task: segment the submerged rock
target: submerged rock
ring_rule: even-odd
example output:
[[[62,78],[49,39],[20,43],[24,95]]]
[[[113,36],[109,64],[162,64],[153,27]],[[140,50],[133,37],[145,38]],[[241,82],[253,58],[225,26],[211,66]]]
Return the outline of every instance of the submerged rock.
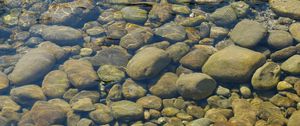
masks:
[[[177,89],[176,82],[178,78],[179,77],[175,74],[170,72],[163,74],[160,78],[154,85],[149,88],[149,91],[154,95],[158,96],[162,98],[171,98],[176,96],[177,94]]]
[[[299,5],[300,7],[300,1],[296,0],[270,0],[269,3],[272,10],[281,16],[289,17],[292,18],[296,19],[300,19],[300,10]]]
[[[122,8],[121,12],[122,12],[123,17],[126,21],[136,23],[141,23],[141,24],[145,22],[147,19],[147,11],[140,8],[136,6],[130,6]]]
[[[56,70],[49,72],[45,77],[42,83],[42,89],[46,96],[52,98],[61,98],[67,90],[68,89],[70,85],[69,86],[69,81],[67,75],[64,71],[59,70]]]
[[[213,93],[216,88],[216,83],[214,79],[207,75],[202,73],[193,73],[189,74],[184,74],[180,75],[180,76],[176,82],[178,93],[185,98],[196,100],[199,100],[207,97]]]
[[[44,101],[46,100],[46,96],[44,94],[42,90],[39,86],[35,85],[26,85],[21,87],[13,88],[10,92],[10,94],[13,100],[23,105],[32,105],[37,101],[42,100],[40,101]]]
[[[281,66],[282,70],[288,73],[298,75],[300,74],[300,55],[295,55],[291,57],[281,64]]]
[[[229,46],[213,54],[204,65],[202,68],[203,72],[211,76],[215,79],[219,81],[226,82],[246,82],[250,80],[255,70],[265,63],[266,59],[266,58],[263,54],[244,48],[237,46]]]
[[[96,86],[98,83],[99,78],[98,77],[96,71],[94,71],[94,70],[91,63],[89,61],[81,60],[69,60],[65,62],[63,66],[64,71],[67,73],[69,79],[73,86],[74,86],[77,88],[83,89],[86,88],[90,88]]]
[[[1,72],[0,73],[0,93],[5,92],[9,86],[9,81],[7,75]]]
[[[136,120],[143,118],[143,107],[140,105],[136,103],[130,101],[124,100],[116,102],[114,102],[112,103],[110,107],[111,107],[113,117],[116,119],[127,121],[131,121]]]
[[[230,6],[226,6],[218,9],[210,15],[210,17],[213,21],[214,23],[218,25],[223,26],[229,25],[233,23],[237,20],[237,16],[233,8],[229,5]]]
[[[170,58],[169,58],[167,53],[164,50],[156,48],[157,47],[149,47],[144,49],[143,49],[140,51],[135,55],[132,58],[129,62],[127,66],[127,70],[126,71],[128,75],[132,78],[136,80],[140,80],[147,79],[156,75],[164,69],[170,62]]]
[[[132,31],[131,31],[123,37],[120,40],[120,46],[121,46],[129,50],[134,50],[138,49],[144,45],[149,43],[153,35],[153,34],[151,29],[146,27],[141,27],[143,28],[138,28]]]
[[[273,62],[267,62],[261,67],[257,69],[252,77],[251,83],[254,88],[259,90],[270,89],[275,88],[280,79],[280,66],[277,64]]]
[[[40,79],[49,72],[52,68],[56,61],[55,56],[48,51],[44,49],[40,48],[36,48],[36,49],[31,50],[22,57],[17,63],[14,69],[11,74],[8,75],[9,79],[12,83],[16,85],[20,85],[29,84],[34,82]]]
[[[67,45],[72,46],[70,45],[75,45],[79,44],[80,45],[83,41],[83,37],[81,31],[78,30],[71,27],[66,26],[62,26],[54,25],[52,26],[48,26],[43,29],[41,33],[41,35],[45,40],[53,42],[57,44],[58,45],[64,46]]]
[[[186,37],[186,32],[184,27],[173,22],[165,24],[164,25],[156,29],[155,30],[154,32],[155,34],[164,38],[171,41],[183,41]]]
[[[241,21],[233,28],[233,29],[229,34],[230,38],[237,44],[243,47],[247,47],[248,48],[256,46],[264,37],[266,33],[267,32],[265,27],[261,24],[255,21],[251,21],[251,20],[246,19]]]
[[[290,25],[289,30],[289,31],[293,37],[297,42],[300,42],[300,31],[299,33],[300,27],[300,23],[294,23]]]

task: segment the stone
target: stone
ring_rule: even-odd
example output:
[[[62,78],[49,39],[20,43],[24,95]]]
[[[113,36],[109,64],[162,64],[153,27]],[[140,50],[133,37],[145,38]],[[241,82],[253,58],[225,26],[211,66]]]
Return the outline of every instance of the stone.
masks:
[[[107,26],[106,34],[108,38],[113,39],[120,39],[127,34],[127,32],[125,28],[126,26],[126,22],[124,21],[115,21],[115,22]]]
[[[126,73],[132,78],[136,80],[139,80],[148,79],[160,73],[170,62],[170,58],[169,58],[167,53],[164,50],[153,47],[149,47],[140,51],[132,57],[127,65]]]
[[[45,40],[53,42],[58,45],[63,46],[67,46],[65,45],[71,46],[75,45],[80,44],[83,42],[83,37],[81,31],[78,30],[71,27],[66,26],[62,26],[54,25],[52,26],[48,26],[43,29],[41,33],[41,35],[43,38]]]
[[[111,107],[113,117],[116,119],[121,120],[128,121],[137,120],[143,118],[143,107],[140,105],[136,103],[130,101],[124,100],[120,101],[111,103],[110,107]]]
[[[97,85],[99,79],[96,72],[94,70],[92,65],[89,61],[83,60],[68,60],[63,64],[63,68],[65,72],[66,72],[71,83],[74,86],[81,89],[93,87]]]
[[[297,8],[300,6],[300,2],[297,0],[288,0],[290,1],[282,0],[273,0],[269,1],[270,8],[277,14],[280,16],[289,17],[295,19],[300,19],[300,8]]]
[[[180,75],[176,83],[178,89],[178,93],[185,98],[196,100],[199,100],[205,98],[209,96],[213,93],[216,88],[216,82],[214,79],[207,75],[202,73],[192,73],[190,74],[184,74]]]
[[[89,119],[85,118],[80,119],[77,123],[77,126],[89,126],[94,125],[93,121]]]
[[[208,126],[212,124],[213,123],[210,119],[206,118],[202,118],[194,120],[190,122],[185,126]]]
[[[178,112],[179,114],[180,110],[176,108],[172,107],[166,107],[162,109],[161,114],[164,116],[170,117],[175,116]]]
[[[21,108],[20,104],[19,106],[15,101],[13,101],[11,97],[7,96],[0,96],[0,101],[1,99],[0,106],[0,110],[10,109],[14,111],[19,111]]]
[[[113,117],[111,113],[111,109],[107,106],[103,104],[97,104],[96,106],[96,110],[93,111],[89,113],[89,117],[95,122],[99,124],[107,124],[111,122],[112,120],[113,122]]]
[[[136,6],[127,6],[129,7],[125,7],[121,9],[122,14],[124,19],[129,22],[138,23],[143,24],[147,19],[147,11],[140,8]]]
[[[178,95],[177,91],[177,87],[176,82],[178,78],[179,77],[175,74],[170,72],[166,72],[168,73],[163,74],[156,83],[149,88],[149,90],[151,93],[152,94],[158,96],[162,98],[169,98],[176,97]]]
[[[227,121],[227,118],[229,118],[233,116],[233,113],[231,109],[214,108],[213,108],[211,109],[209,109],[205,114],[204,118],[210,119],[211,121],[216,122],[222,122]]]
[[[230,96],[230,90],[227,88],[222,86],[218,86],[217,91],[216,89],[216,94],[224,96]]]
[[[199,118],[203,118],[205,114],[204,108],[203,110],[200,106],[193,105],[189,105],[188,107],[187,105],[186,112],[190,115],[191,115],[196,118],[198,119]]]
[[[0,93],[5,92],[9,86],[9,81],[7,75],[4,73],[0,72]]]
[[[37,101],[44,101],[46,100],[46,96],[44,94],[42,90],[39,86],[35,85],[26,85],[24,86],[18,87],[11,89],[10,94],[13,100],[23,105],[32,105]]]
[[[104,65],[100,67],[97,72],[100,79],[105,82],[118,82],[122,81],[125,77],[125,72],[121,70],[117,66],[109,65]]]
[[[99,102],[100,96],[99,92],[97,91],[93,91],[83,90],[73,96],[70,100],[70,104],[72,104],[76,102],[80,99],[87,98],[91,99],[93,103]]]
[[[54,55],[52,54],[48,51],[40,48],[36,48],[36,49],[31,50],[25,54],[22,58],[18,60],[17,64],[15,66],[14,70],[8,76],[9,79],[13,84],[18,85],[23,85],[27,84],[32,83],[40,79],[49,72],[52,68],[56,61]]]
[[[155,27],[157,27],[171,19],[173,17],[172,4],[170,4],[167,2],[162,1],[159,3],[153,4],[153,5],[150,11],[149,11],[147,23],[146,21],[145,25],[149,25]]]
[[[230,37],[234,42],[235,43],[243,47],[249,48],[252,47],[256,46],[264,37],[266,33],[267,32],[265,27],[261,24],[255,21],[251,21],[251,20],[246,19],[241,21],[240,21],[233,29],[229,34]]]
[[[244,48],[237,46],[230,46],[218,51],[211,56],[210,57],[203,66],[202,69],[203,73],[205,73],[211,76],[215,79],[219,81],[226,82],[246,82],[251,79],[252,75],[255,71],[258,68],[265,63],[266,59],[266,58],[263,54]]]
[[[109,91],[106,98],[106,103],[109,103],[111,101],[118,101],[122,99],[122,86],[119,84],[114,84]]]
[[[281,69],[286,72],[288,73],[297,75],[300,74],[300,55],[295,55],[291,57],[285,61],[281,64]]]
[[[122,86],[122,90],[123,96],[127,99],[137,99],[142,97],[146,95],[147,90],[142,86],[138,83],[134,81],[131,79],[126,79]]]
[[[294,39],[299,43],[300,43],[300,31],[299,33],[300,27],[300,23],[294,23],[290,25],[289,30],[289,31]]]
[[[166,49],[166,51],[171,59],[172,59],[173,62],[178,62],[187,52],[188,54],[189,49],[190,49],[188,45],[182,42],[178,42],[170,46]]]
[[[108,64],[108,65],[112,65],[117,66],[126,67],[127,64],[129,60],[129,55],[126,50],[118,46],[113,46],[109,48],[104,48],[98,52],[95,56],[87,58],[85,58],[93,64],[93,66],[97,67]]]
[[[81,26],[86,22],[90,20],[92,20],[99,15],[99,10],[94,6],[94,2],[90,0],[74,0],[76,1],[52,4],[50,4],[49,9],[45,12],[41,14],[41,22],[45,24],[56,25],[64,25],[76,27],[80,27]]]
[[[230,6],[225,6],[221,8],[216,9],[216,11],[211,14],[210,17],[215,24],[221,26],[226,26],[230,25],[236,21],[237,20],[237,16],[233,8],[229,5]]]
[[[254,125],[256,121],[256,117],[257,113],[254,107],[248,102],[244,99],[235,99],[237,100],[233,100],[232,105],[234,115],[235,116],[228,121],[231,122],[236,123],[238,124],[247,126]]]
[[[208,105],[209,105],[214,108],[218,108],[227,109],[231,107],[232,105],[231,106],[231,101],[228,99],[220,96],[214,95],[212,97],[211,95],[208,99],[207,97],[207,101]]]
[[[225,28],[221,27],[217,27],[213,26],[212,28],[211,26],[210,33],[210,38],[212,38],[218,40],[225,38],[228,34],[229,32],[229,30]]]
[[[71,106],[68,102],[64,100],[59,98],[54,98],[56,99],[52,99],[47,102],[50,103],[56,106],[61,107],[64,111],[66,113],[73,111],[72,110]]]
[[[172,7],[172,11],[173,11],[178,14],[190,14],[191,12],[191,10],[188,6],[184,5],[173,4]]]
[[[167,23],[160,27],[154,30],[155,35],[157,35],[161,37],[166,39],[167,40],[174,41],[179,42],[177,41],[182,41],[186,38],[186,34],[187,34],[184,27],[173,22],[169,22],[171,23]]]
[[[249,11],[250,9],[250,7],[246,2],[242,1],[237,1],[239,2],[234,2],[230,4],[233,9],[235,12],[237,16],[237,17],[242,18],[240,17],[245,17]]]
[[[290,33],[282,30],[273,30],[275,31],[271,31],[269,34],[268,41],[267,39],[268,45],[269,45],[274,48],[276,49],[280,49],[290,46],[294,45],[293,44],[293,38]]]
[[[280,70],[280,66],[274,62],[266,62],[265,64],[256,70],[252,77],[251,82],[252,85],[254,89],[262,90],[266,90],[275,88],[280,79],[280,75],[281,71]]]
[[[88,56],[92,55],[93,51],[91,48],[81,48],[80,50],[80,54],[78,55],[83,56]]]
[[[156,96],[150,95],[151,96],[146,96],[138,99],[136,102],[136,103],[141,105],[144,107],[142,108],[149,109],[154,109],[158,110],[161,109],[162,105],[162,99]]]
[[[96,37],[100,37],[105,35],[105,29],[103,27],[99,26],[94,26],[96,27],[92,27],[86,30],[86,33],[91,36]]]
[[[300,94],[300,81],[297,81],[294,85],[294,89],[299,96]]]
[[[67,101],[68,101],[74,96],[78,93],[78,89],[74,88],[71,88],[67,90],[63,95],[63,99]]]
[[[285,60],[294,55],[297,53],[296,47],[294,46],[289,46],[291,47],[287,47],[277,51],[271,54],[270,57],[273,61],[280,61]]]
[[[81,112],[87,112],[92,111],[96,109],[92,102],[93,101],[89,98],[82,98],[77,101],[71,104],[71,106],[74,111]]]
[[[142,28],[138,28],[132,31],[131,31],[120,39],[120,46],[126,49],[131,50],[136,50],[145,45],[149,43],[153,35],[154,35],[152,30],[150,29],[152,28],[144,27],[140,27]]]
[[[277,86],[277,90],[280,91],[288,90],[294,88],[292,87],[294,86],[289,83],[285,81],[281,81],[279,82],[278,82]]]
[[[42,83],[42,89],[45,95],[50,98],[61,98],[70,86],[68,78],[66,73],[60,70],[56,70],[49,72],[45,77]]]
[[[258,109],[258,117],[260,117],[260,118],[268,121],[268,123],[278,125],[276,124],[280,124],[282,125],[286,124],[287,120],[282,113],[279,107],[278,107],[274,105],[270,102],[263,102],[259,104]]]
[[[190,115],[186,113],[180,112],[176,114],[176,117],[180,119],[180,120],[187,121],[192,121],[193,119],[194,118]]]
[[[289,119],[287,125],[288,126],[297,126],[299,124],[299,120],[298,120],[300,116],[300,111],[299,110],[294,112],[293,113]]]
[[[241,86],[240,89],[240,93],[241,93],[243,97],[248,98],[252,95],[251,89],[249,87],[245,86]]]
[[[47,50],[54,55],[57,61],[63,61],[67,56],[67,54],[65,50],[61,47],[49,41],[45,41],[38,45],[38,48],[46,49]]]
[[[184,67],[195,70],[201,70],[202,67],[208,59],[214,52],[211,50],[207,48],[202,48],[204,49],[194,49],[192,50],[180,59],[180,61],[179,61],[182,65]]]
[[[66,114],[63,109],[57,106],[50,103],[48,103],[44,101],[39,101],[35,103],[30,111],[24,114],[21,119],[19,123],[18,121],[18,125],[22,126],[29,125],[42,125],[44,126],[58,124],[63,124],[63,123],[66,118]]]
[[[279,94],[274,95],[271,99],[270,97],[270,102],[279,107],[291,107],[295,105],[295,101],[294,101],[291,99],[287,97],[283,96]]]
[[[194,1],[198,4],[202,4],[206,5],[204,4],[210,5],[214,5],[218,4],[223,1],[225,0],[196,0]]]

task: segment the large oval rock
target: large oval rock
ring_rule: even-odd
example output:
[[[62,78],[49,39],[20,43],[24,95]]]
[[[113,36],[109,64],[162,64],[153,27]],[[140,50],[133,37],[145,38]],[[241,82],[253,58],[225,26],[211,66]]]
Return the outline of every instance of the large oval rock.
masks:
[[[138,23],[144,23],[147,19],[147,11],[140,8],[136,6],[127,6],[129,7],[125,7],[121,9],[122,14],[124,19],[129,22]]]
[[[270,0],[269,2],[270,6],[273,11],[281,16],[289,17],[292,18],[296,19],[300,19],[300,10],[299,5],[300,7],[300,1],[298,0]]]
[[[19,123],[17,124],[20,126],[34,125],[37,126],[48,126],[56,124],[63,124],[64,121],[66,117],[66,114],[64,110],[60,107],[47,102],[41,101],[39,101],[34,104],[31,110],[23,115]]]
[[[180,75],[180,76],[176,82],[177,87],[179,94],[185,98],[196,100],[199,100],[207,97],[212,94],[214,90],[215,90],[217,85],[214,79],[207,75],[202,73],[193,73],[189,74],[184,74]]]
[[[147,79],[156,75],[169,64],[170,60],[167,53],[164,50],[156,48],[157,47],[150,47],[143,49],[140,51],[135,55],[133,57],[129,62],[127,66],[127,70],[126,71],[128,75],[134,79],[138,80]]]
[[[237,44],[243,47],[247,47],[248,48],[256,46],[264,37],[266,33],[267,32],[265,27],[259,23],[255,21],[251,21],[251,20],[246,19],[241,21],[240,21],[233,29],[229,34],[230,38]]]
[[[252,77],[251,83],[254,88],[260,90],[266,89],[270,89],[275,88],[278,82],[279,82],[280,76],[280,66],[277,64],[273,62],[267,62],[261,67],[257,69]]]
[[[46,100],[46,96],[44,94],[42,90],[39,86],[35,85],[26,85],[21,87],[13,88],[10,92],[10,94],[13,100],[21,104],[26,105],[32,105],[37,101],[42,100],[42,101]]]
[[[56,61],[54,55],[48,51],[44,49],[39,48],[35,48],[37,49],[34,49],[25,54],[17,63],[12,73],[8,76],[10,81],[14,84],[17,85],[22,85],[31,83],[40,79],[49,72],[52,68]]]
[[[298,110],[299,111],[295,111],[291,116],[288,121],[288,122],[287,126],[298,126],[299,125],[300,111]]]
[[[300,55],[295,55],[291,57],[281,64],[281,66],[282,70],[288,73],[293,74],[299,75],[300,73]]]
[[[59,70],[55,70],[53,71],[52,71],[46,75],[42,83],[42,89],[46,96],[50,97],[51,98],[58,98],[62,97],[69,87],[69,81],[67,75],[64,71]]]
[[[65,26],[60,26],[54,25],[52,26],[48,26],[44,28],[41,34],[42,36],[45,40],[53,42],[57,44],[58,45],[74,45],[81,44],[82,41],[83,43],[83,37],[81,31],[75,29],[71,27]]]
[[[176,82],[178,78],[179,77],[175,74],[170,72],[163,74],[160,78],[154,85],[150,87],[149,91],[154,95],[158,96],[162,98],[169,98],[176,97],[177,95],[177,89]]]
[[[266,59],[266,58],[263,54],[244,48],[237,46],[229,46],[213,54],[204,65],[202,68],[202,71],[207,74],[211,76],[219,81],[226,82],[246,82],[250,80],[252,75],[256,69],[265,63]]]
[[[128,121],[137,120],[143,118],[143,107],[140,105],[136,103],[129,101],[125,100],[121,100],[123,101],[113,102],[111,105],[112,114],[115,119],[119,119],[121,120]]]
[[[286,47],[294,45],[293,44],[293,38],[290,34],[289,32],[281,30],[274,30],[270,32],[268,39],[268,41],[267,41],[270,46],[276,49],[281,49]]]
[[[94,70],[92,65],[89,61],[83,60],[69,60],[65,62],[63,66],[64,70],[67,74],[69,79],[73,86],[74,86],[77,88],[82,88],[80,89],[89,88],[97,85],[99,79],[96,72]]]

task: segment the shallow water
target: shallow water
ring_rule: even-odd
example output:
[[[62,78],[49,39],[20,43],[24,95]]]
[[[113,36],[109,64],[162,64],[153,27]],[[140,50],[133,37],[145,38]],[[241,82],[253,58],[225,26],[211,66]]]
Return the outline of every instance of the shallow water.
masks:
[[[300,126],[300,120],[300,22],[300,0],[246,0],[242,1],[236,0],[4,0],[0,1],[0,126],[131,126],[276,126]]]

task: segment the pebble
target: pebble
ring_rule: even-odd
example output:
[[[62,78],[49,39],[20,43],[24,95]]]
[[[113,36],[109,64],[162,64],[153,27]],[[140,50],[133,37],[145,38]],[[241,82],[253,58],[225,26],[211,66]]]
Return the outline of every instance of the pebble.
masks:
[[[144,108],[149,109],[153,109],[160,110],[162,106],[162,102],[161,98],[157,97],[158,96],[153,96],[149,95],[151,96],[146,96],[138,99],[136,102],[138,104],[142,105],[143,107]]]
[[[80,99],[76,102],[72,103],[71,106],[74,111],[83,112],[87,112],[92,111],[96,109],[92,102],[92,100],[88,98],[82,98]]]
[[[285,61],[281,64],[281,69],[286,72],[288,73],[297,75],[300,74],[300,68],[299,64],[300,60],[300,55],[295,55],[291,57]]]
[[[166,49],[166,53],[167,52],[169,57],[171,58],[173,62],[178,62],[183,56],[187,54],[190,49],[190,47],[186,44],[182,42],[178,42],[170,46]]]
[[[289,31],[293,37],[297,42],[300,42],[300,34],[299,30],[300,28],[300,23],[294,23],[290,25],[289,30]]]
[[[120,39],[120,46],[129,50],[136,50],[145,45],[146,44],[150,43],[151,40],[154,34],[153,33],[152,29],[151,29],[147,27],[140,27],[142,28],[138,28],[131,31]]]
[[[268,45],[272,46],[274,48],[278,49],[282,49],[286,47],[292,46],[293,44],[293,38],[290,34],[289,32],[278,30],[274,30],[269,33],[268,41]]]
[[[192,73],[190,74],[184,74],[180,75],[177,81],[176,80],[176,84],[178,88],[178,93],[185,98],[196,100],[199,100],[207,97],[213,93],[213,92],[216,88],[216,82],[214,79],[207,75],[202,73]]]
[[[94,51],[90,48],[81,48],[80,50],[80,54],[78,55],[83,56],[90,56],[93,52]]]
[[[182,41],[186,38],[186,32],[184,27],[173,22],[171,22],[166,24],[165,24],[162,26],[154,30],[155,35],[157,35],[171,41],[177,41],[175,42]]]
[[[13,100],[23,105],[32,105],[37,101],[45,101],[46,99],[46,97],[43,92],[41,88],[42,87],[40,87],[36,85],[27,85],[23,86],[14,88],[10,91],[10,94]]]
[[[248,98],[252,95],[251,89],[249,87],[245,86],[241,86],[240,89],[240,93],[241,93],[243,97]]]
[[[245,82],[250,79],[255,70],[265,63],[266,58],[263,54],[244,48],[237,46],[230,46],[228,47],[223,49],[213,54],[206,62],[202,68],[203,73],[205,73],[211,76],[215,79],[219,81],[228,82]],[[236,69],[238,68],[244,68],[242,69]]]
[[[125,98],[128,99],[137,99],[142,97],[146,95],[146,91],[147,92],[145,88],[136,82],[131,79],[126,79],[122,86],[122,92]]]
[[[66,73],[60,70],[56,70],[49,72],[44,78],[44,79],[42,83],[42,89],[44,93],[47,97],[54,98],[61,98],[70,86],[68,78]]]
[[[229,89],[222,86],[218,86],[217,91],[216,89],[216,94],[224,96],[229,96],[230,94],[230,90]]]
[[[6,91],[6,90],[9,86],[9,81],[7,75],[1,72],[0,73],[0,93],[2,93]]]
[[[232,29],[232,30],[229,34],[230,37],[234,42],[235,43],[243,47],[250,48],[255,46],[265,37],[266,33],[267,32],[265,27],[261,24],[258,22],[246,19],[241,21]]]
[[[288,121],[288,122],[287,126],[297,126],[298,124],[298,120],[296,119],[298,119],[300,115],[300,111],[295,111],[291,116]]]
[[[174,97],[178,95],[177,90],[176,82],[178,78],[179,77],[175,74],[170,72],[166,72],[168,73],[163,74],[155,84],[149,88],[149,90],[151,93],[152,94],[158,96],[162,98],[170,98]]]
[[[294,88],[292,87],[294,86],[289,83],[285,81],[280,81],[279,83],[278,81],[277,88],[278,91],[288,90]]]
[[[297,53],[296,47],[294,46],[291,46],[284,48],[275,52],[270,55],[270,58],[274,61],[278,61],[285,60],[294,55]]]
[[[280,79],[280,66],[277,64],[273,62],[266,62],[265,64],[256,70],[252,77],[251,82],[254,89],[262,90],[266,90],[275,88]]]
[[[67,75],[72,85],[76,87],[77,88],[83,89],[85,88],[89,88],[97,85],[98,83],[99,78],[93,68],[91,63],[89,61],[81,60],[68,60],[63,64],[63,68]]]
[[[137,53],[137,54],[132,57],[127,65],[126,73],[132,78],[136,80],[139,80],[148,79],[158,74],[164,68],[170,63],[170,58],[169,58],[167,53],[164,50],[153,47],[150,47],[143,49]]]
[[[98,105],[94,105],[96,106],[96,110],[92,111],[89,113],[89,117],[95,122],[99,124],[107,124],[111,122],[112,120],[113,122],[113,118],[111,113],[111,109],[107,106],[103,104],[96,104]]]
[[[210,17],[215,24],[221,26],[231,25],[233,23],[237,20],[237,16],[233,8],[229,5],[230,6],[225,6],[221,8],[219,8],[214,12],[210,15]]]
[[[273,0],[269,1],[270,6],[273,11],[281,16],[288,17],[296,19],[300,19],[300,9],[298,7],[300,4],[300,2],[297,0],[291,0],[287,1],[283,0]]]
[[[115,119],[118,119],[126,121],[142,119],[143,117],[143,107],[140,105],[131,101],[123,100],[122,101],[114,102],[111,105],[112,114]]]
[[[122,81],[125,77],[125,72],[121,70],[117,66],[109,65],[105,65],[101,66],[98,70],[97,73],[100,79],[101,80],[107,82],[118,82]]]
[[[214,52],[210,49],[208,48],[204,48],[202,49],[194,49],[192,50],[180,59],[180,61],[179,61],[182,65],[183,66],[187,68],[197,70],[201,70],[201,69],[204,64],[208,59]]]
[[[128,6],[130,7],[125,7],[121,9],[122,14],[124,19],[129,22],[137,23],[141,23],[141,24],[145,22],[146,21],[148,17],[147,16],[147,11],[135,6],[130,6],[132,7]]]

